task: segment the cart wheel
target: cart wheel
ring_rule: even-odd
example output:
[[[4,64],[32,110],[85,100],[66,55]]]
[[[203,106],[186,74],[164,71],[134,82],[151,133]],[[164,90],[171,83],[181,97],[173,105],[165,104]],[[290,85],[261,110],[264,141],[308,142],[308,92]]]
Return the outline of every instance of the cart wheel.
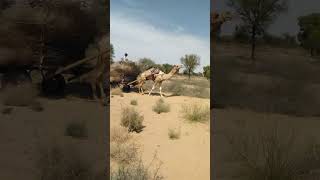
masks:
[[[129,93],[131,89],[129,85],[123,85],[122,87],[122,91],[128,93]]]
[[[41,86],[42,84],[42,91],[43,91],[45,95],[50,95],[48,96],[55,95],[63,95],[64,93],[65,88],[66,84],[65,78],[61,75],[59,74],[51,78],[43,80]]]

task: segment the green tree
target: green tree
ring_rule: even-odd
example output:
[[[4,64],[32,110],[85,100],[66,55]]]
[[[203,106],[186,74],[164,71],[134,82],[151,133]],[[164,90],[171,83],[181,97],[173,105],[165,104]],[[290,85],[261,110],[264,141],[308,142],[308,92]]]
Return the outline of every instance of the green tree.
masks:
[[[148,69],[156,66],[156,63],[152,60],[149,58],[141,58],[140,60],[139,58],[138,65],[141,71],[144,71]]]
[[[180,59],[182,64],[183,64],[188,73],[189,78],[190,80],[191,75],[194,71],[196,67],[200,65],[200,57],[198,55],[194,54],[188,54],[190,55],[186,55]]]
[[[203,75],[208,79],[210,79],[210,73],[211,75],[210,70],[210,65],[206,66],[204,66],[203,69]]]
[[[167,64],[162,64],[162,71],[165,71],[163,72],[168,73],[172,70],[173,66],[173,65],[166,63]]]
[[[256,40],[258,35],[262,35],[270,24],[278,14],[286,10],[287,8],[287,0],[228,0],[227,5],[235,10],[239,16],[242,21],[243,25],[248,31],[250,35],[251,47],[251,59],[254,60],[255,58]]]
[[[319,49],[319,45],[320,41],[319,39],[320,23],[320,13],[313,13],[308,15],[299,17],[298,20],[298,24],[300,28],[300,30],[298,34],[298,39],[302,47],[310,51],[310,55],[313,56],[315,50]]]
[[[111,65],[114,61],[113,62],[114,54],[114,48],[113,44],[110,43],[110,61]]]

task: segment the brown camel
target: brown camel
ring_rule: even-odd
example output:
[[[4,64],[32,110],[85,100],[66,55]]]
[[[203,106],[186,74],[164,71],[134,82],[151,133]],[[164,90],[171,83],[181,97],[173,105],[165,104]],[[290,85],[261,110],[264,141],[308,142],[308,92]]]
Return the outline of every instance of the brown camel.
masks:
[[[180,69],[183,66],[181,65],[174,65],[172,70],[167,74],[163,73],[164,74],[156,74],[155,77],[154,83],[152,88],[149,93],[149,97],[157,84],[159,87],[160,92],[160,96],[163,97],[162,92],[162,82],[163,82],[173,77],[173,75],[177,73]]]
[[[110,53],[109,49],[99,47],[97,48],[99,53],[97,57],[97,61],[94,68],[92,70],[85,74],[79,77],[80,83],[86,83],[90,84],[92,91],[93,98],[98,101],[99,99],[97,95],[97,85],[101,95],[100,100],[100,101],[103,105],[107,105],[107,99],[106,94],[104,91],[104,86],[108,83],[109,63],[107,63],[110,57]]]

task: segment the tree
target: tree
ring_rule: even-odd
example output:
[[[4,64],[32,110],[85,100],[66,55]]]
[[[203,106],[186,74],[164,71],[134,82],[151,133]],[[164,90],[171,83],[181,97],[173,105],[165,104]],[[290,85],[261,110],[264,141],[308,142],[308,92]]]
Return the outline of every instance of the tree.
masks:
[[[111,65],[114,61],[113,62],[114,54],[114,48],[113,44],[110,43],[110,61]]]
[[[162,64],[162,70],[166,73],[168,73],[172,70],[173,66],[173,65],[166,63],[167,64]]]
[[[152,60],[149,58],[141,58],[140,60],[139,58],[138,65],[141,71],[144,71],[152,67],[155,67],[156,63]]]
[[[313,13],[308,15],[299,17],[298,20],[298,24],[300,28],[300,30],[298,34],[298,39],[302,47],[310,51],[310,55],[313,56],[314,54],[314,50],[320,49],[319,48],[320,39],[319,41],[320,25],[320,13]]]
[[[190,80],[191,75],[195,69],[196,67],[200,65],[200,57],[198,55],[194,54],[189,54],[191,55],[186,55],[180,59],[182,64],[183,64],[186,69],[188,73],[189,78]]]
[[[203,75],[208,79],[210,79],[210,65],[206,66],[204,66],[203,69]]]
[[[279,13],[284,12],[287,8],[287,0],[228,0],[227,5],[235,10],[238,15],[239,15],[244,27],[247,29],[250,34],[251,48],[251,59],[254,60],[255,58],[256,39],[258,35],[262,35],[265,31],[265,30]]]

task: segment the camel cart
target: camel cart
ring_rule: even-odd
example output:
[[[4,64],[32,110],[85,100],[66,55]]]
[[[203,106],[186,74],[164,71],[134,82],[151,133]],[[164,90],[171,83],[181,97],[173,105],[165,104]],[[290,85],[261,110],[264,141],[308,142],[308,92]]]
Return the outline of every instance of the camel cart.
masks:
[[[107,53],[107,51],[99,54],[95,56],[85,58],[77,61],[71,64],[65,66],[49,65],[10,65],[0,66],[0,89],[4,88],[9,84],[18,85],[22,83],[28,82],[32,83],[33,81],[31,75],[32,72],[36,71],[40,72],[41,76],[41,81],[40,83],[42,92],[46,95],[55,95],[62,94],[68,81],[84,74],[90,70],[90,69],[84,67],[80,68],[80,66],[88,62],[96,59],[103,54]]]

